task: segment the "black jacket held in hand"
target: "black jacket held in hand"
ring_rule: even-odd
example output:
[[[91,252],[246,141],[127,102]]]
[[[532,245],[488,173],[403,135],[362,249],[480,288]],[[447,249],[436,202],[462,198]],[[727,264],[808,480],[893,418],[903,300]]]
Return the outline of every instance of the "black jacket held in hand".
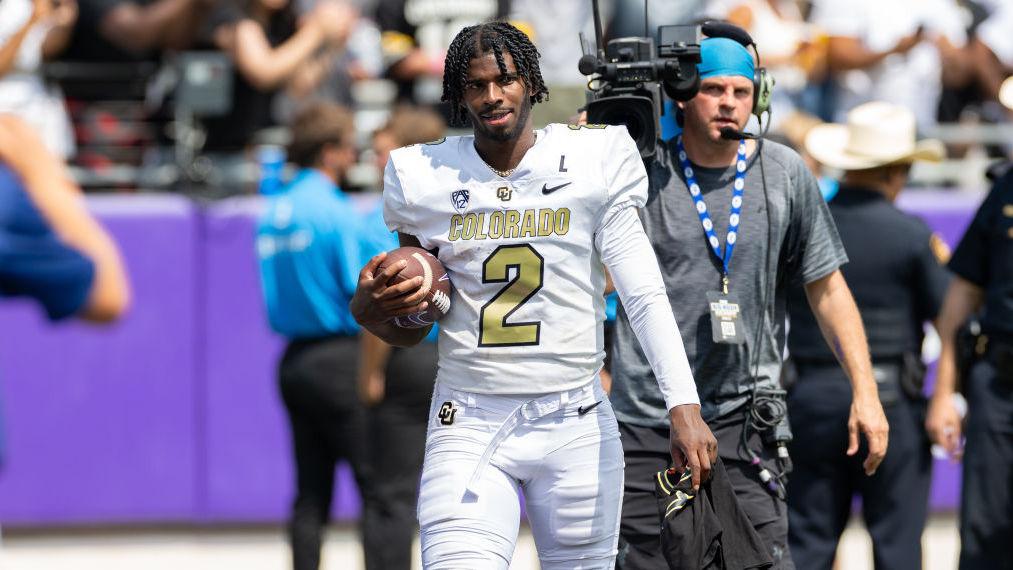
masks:
[[[655,490],[662,527],[661,535],[662,549],[671,570],[736,570],[769,569],[773,561],[746,515],[740,508],[722,462],[719,458],[708,481],[702,483],[698,492],[693,491],[690,473],[688,469],[680,476],[673,470],[657,472],[655,482]]]

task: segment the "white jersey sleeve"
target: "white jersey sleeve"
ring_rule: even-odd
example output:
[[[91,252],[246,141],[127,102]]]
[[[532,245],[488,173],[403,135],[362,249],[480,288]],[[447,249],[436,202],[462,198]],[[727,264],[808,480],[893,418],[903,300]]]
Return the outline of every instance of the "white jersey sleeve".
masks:
[[[418,235],[418,228],[412,224],[411,208],[404,191],[398,171],[393,161],[389,159],[384,169],[383,192],[383,214],[384,220],[389,230],[414,235]]]
[[[601,253],[602,260],[608,268],[634,331],[653,370],[668,410],[679,405],[700,403],[697,390],[680,332],[671,307],[655,254],[636,211],[631,207],[625,207],[613,214],[596,236],[596,244]]]
[[[629,135],[625,125],[605,128],[607,136],[604,153],[602,157],[603,178],[605,186],[606,196],[605,203],[596,223],[596,233],[608,219],[614,213],[628,206],[642,207],[647,203],[648,179],[643,160],[633,140]]]

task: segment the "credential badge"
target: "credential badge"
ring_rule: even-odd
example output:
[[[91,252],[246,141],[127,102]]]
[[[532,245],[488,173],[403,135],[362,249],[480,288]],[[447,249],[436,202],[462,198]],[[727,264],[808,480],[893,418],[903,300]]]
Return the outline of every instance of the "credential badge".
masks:
[[[468,189],[462,189],[452,192],[452,201],[455,208],[458,212],[463,213],[466,209],[469,202],[470,194]]]

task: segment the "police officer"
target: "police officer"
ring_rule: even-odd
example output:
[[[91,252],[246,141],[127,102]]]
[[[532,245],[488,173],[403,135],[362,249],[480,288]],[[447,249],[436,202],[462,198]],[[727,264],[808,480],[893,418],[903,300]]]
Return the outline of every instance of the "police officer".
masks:
[[[1013,170],[1007,170],[995,183],[955,251],[949,265],[955,277],[946,295],[940,318],[939,330],[942,341],[942,351],[938,367],[936,389],[930,402],[926,426],[932,440],[956,456],[960,455],[961,431],[967,440],[963,450],[963,480],[960,519],[960,569],[1012,569],[1013,561],[1010,551],[1013,540]],[[957,389],[958,367],[962,391],[968,403],[967,421],[963,428],[952,398]],[[957,335],[958,331],[968,317],[982,309],[980,335]]]
[[[854,493],[862,495],[863,514],[872,538],[876,569],[921,569],[921,535],[926,519],[931,470],[929,443],[923,427],[924,407],[921,385],[924,370],[920,359],[923,323],[937,318],[950,276],[942,265],[946,247],[921,220],[902,212],[892,204],[906,183],[913,160],[942,160],[942,144],[932,139],[916,142],[914,116],[907,108],[875,101],[852,109],[846,125],[828,124],[815,127],[806,137],[805,148],[819,163],[845,171],[838,192],[829,207],[851,261],[841,269],[862,315],[879,393],[890,427],[890,448],[875,475],[865,477],[859,457],[839,453],[849,444],[846,422],[851,404],[851,388],[832,351],[828,348],[800,287],[789,294],[789,350],[798,375],[787,397],[794,439],[789,450],[795,466],[788,494],[790,546],[797,568],[831,569],[839,539],[849,517]]]

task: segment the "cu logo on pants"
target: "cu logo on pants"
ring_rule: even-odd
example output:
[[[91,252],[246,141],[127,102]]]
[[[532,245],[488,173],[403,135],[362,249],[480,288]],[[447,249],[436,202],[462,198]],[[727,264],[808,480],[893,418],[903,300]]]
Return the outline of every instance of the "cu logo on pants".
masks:
[[[442,404],[438,413],[438,417],[442,425],[453,425],[455,415],[457,411],[454,407],[452,402],[448,401]]]

